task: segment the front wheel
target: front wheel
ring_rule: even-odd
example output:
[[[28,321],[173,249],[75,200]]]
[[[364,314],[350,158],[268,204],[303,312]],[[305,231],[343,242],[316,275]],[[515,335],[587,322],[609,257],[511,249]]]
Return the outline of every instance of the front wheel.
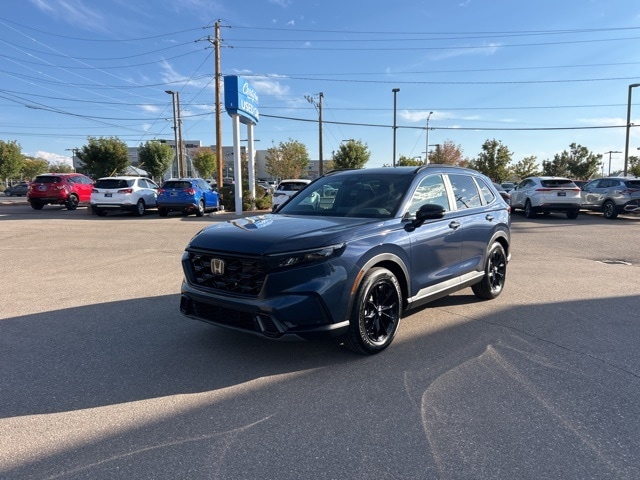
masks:
[[[359,287],[354,303],[351,316],[349,329],[344,339],[346,347],[358,353],[369,355],[379,353],[390,345],[397,331],[402,313],[402,295],[400,286],[394,274],[385,268],[374,268],[366,273]]]
[[[484,276],[480,282],[472,286],[472,290],[477,297],[481,299],[488,300],[493,299],[500,295],[505,283],[506,279],[507,258],[504,248],[499,242],[494,242],[488,253],[485,268]]]
[[[615,203],[609,200],[604,203],[603,208],[603,213],[605,218],[608,219],[614,219],[618,216],[618,212]]]

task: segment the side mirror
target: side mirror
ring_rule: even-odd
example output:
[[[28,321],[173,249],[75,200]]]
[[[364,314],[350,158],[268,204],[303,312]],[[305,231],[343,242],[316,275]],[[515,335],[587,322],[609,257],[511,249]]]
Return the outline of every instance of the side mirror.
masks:
[[[445,209],[441,205],[429,203],[426,203],[421,206],[416,213],[416,217],[413,221],[408,224],[408,229],[413,230],[421,226],[425,221],[443,218],[445,214]]]

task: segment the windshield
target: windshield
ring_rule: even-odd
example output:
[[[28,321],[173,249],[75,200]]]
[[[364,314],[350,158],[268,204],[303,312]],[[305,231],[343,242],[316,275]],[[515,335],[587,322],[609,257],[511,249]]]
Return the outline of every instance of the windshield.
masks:
[[[390,218],[394,215],[409,184],[411,177],[398,175],[388,176],[373,174],[360,173],[357,175],[329,176],[318,179],[289,200],[278,212],[286,214],[299,215],[313,215],[365,217],[376,218]]]

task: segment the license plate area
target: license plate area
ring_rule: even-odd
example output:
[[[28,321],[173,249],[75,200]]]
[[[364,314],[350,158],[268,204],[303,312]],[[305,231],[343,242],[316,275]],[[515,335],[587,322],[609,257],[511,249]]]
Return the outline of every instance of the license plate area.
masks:
[[[564,191],[559,191],[561,192],[557,192],[557,196],[562,197],[566,197],[566,192]]]
[[[104,197],[112,197],[112,193],[106,193],[105,192]]]

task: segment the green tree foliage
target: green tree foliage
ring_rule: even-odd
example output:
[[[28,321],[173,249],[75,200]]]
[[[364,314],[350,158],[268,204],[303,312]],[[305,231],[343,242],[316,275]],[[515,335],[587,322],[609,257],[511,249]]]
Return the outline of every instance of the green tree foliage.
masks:
[[[148,141],[144,144],[140,144],[138,151],[139,167],[148,172],[151,177],[157,179],[161,179],[170,168],[174,157],[174,150],[168,145],[159,141]]]
[[[21,146],[15,141],[11,141],[7,142],[0,140],[0,178],[5,179],[18,179],[20,176],[24,160],[23,156],[21,153]]]
[[[536,156],[529,156],[524,158],[511,167],[511,170],[515,178],[514,179],[519,181],[525,178],[532,176],[537,176],[541,173],[538,165]]]
[[[104,138],[88,137],[88,144],[83,146],[77,153],[77,157],[82,161],[84,165],[82,169],[87,175],[97,178],[122,174],[130,164],[127,146],[124,142],[114,137]]]
[[[452,140],[445,140],[442,144],[438,144],[435,149],[429,151],[429,163],[455,165],[464,167],[468,166],[469,161],[463,157],[463,152],[460,146],[455,144]]]
[[[277,146],[274,145],[268,149],[266,156],[266,169],[270,176],[277,178],[303,178],[306,174],[310,161],[306,146],[300,142],[291,139],[287,142],[282,142]]]
[[[397,166],[418,166],[423,165],[423,161],[420,159],[407,157],[403,155],[402,154],[396,163]]]
[[[59,163],[51,164],[53,163],[48,163],[48,169],[44,170],[54,173],[73,173],[75,169],[71,166],[63,163]]]
[[[202,178],[211,178],[216,171],[217,163],[217,158],[214,152],[209,148],[199,148],[193,157],[192,161],[194,166],[197,170]]]
[[[332,152],[332,160],[336,169],[352,169],[363,168],[370,158],[371,154],[369,150],[368,145],[360,140],[348,140],[348,141],[341,143],[337,152]]]
[[[512,154],[507,147],[497,140],[486,140],[482,147],[482,151],[477,158],[469,163],[469,167],[474,169],[486,175],[495,182],[500,183],[509,177],[509,170],[508,165],[511,161]]]
[[[554,155],[553,161],[544,160],[542,166],[544,175],[558,176],[586,180],[596,175],[601,165],[602,155],[600,154],[596,155],[591,152],[585,147],[572,142],[569,153],[566,150],[559,154]]]
[[[636,177],[640,177],[640,157],[634,156],[629,156],[628,159],[628,174],[632,175]]]
[[[50,164],[46,160],[39,158],[25,157],[21,171],[23,178],[30,180],[34,179],[37,175],[51,171]]]

